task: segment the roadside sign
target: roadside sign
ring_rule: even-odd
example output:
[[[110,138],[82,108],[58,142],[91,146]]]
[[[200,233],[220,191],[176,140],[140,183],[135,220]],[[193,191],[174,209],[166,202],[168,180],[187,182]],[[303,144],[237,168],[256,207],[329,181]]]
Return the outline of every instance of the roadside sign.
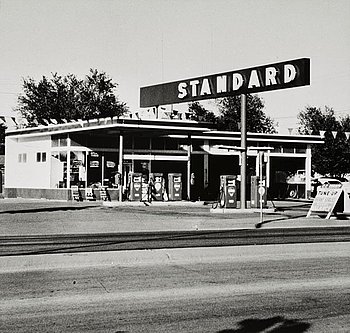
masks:
[[[322,186],[318,188],[317,194],[307,215],[307,217],[310,217],[312,213],[319,214],[326,214],[326,219],[329,219],[340,197],[343,190],[340,186],[333,186],[325,185],[327,186]]]
[[[258,190],[258,191],[261,196],[264,195],[265,191],[265,188],[261,186],[260,186]]]
[[[169,82],[140,88],[140,107],[142,108],[181,103],[186,103],[198,100],[222,98],[235,95],[256,93],[258,92],[289,88],[307,85],[310,85],[310,58],[300,58],[287,61],[250,68],[241,69],[199,77],[184,79],[180,81]]]

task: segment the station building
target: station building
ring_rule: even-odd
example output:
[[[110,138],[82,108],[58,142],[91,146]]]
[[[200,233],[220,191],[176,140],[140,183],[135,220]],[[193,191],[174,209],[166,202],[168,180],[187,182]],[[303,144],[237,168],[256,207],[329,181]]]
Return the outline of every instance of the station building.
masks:
[[[107,187],[111,200],[127,200],[125,193],[132,173],[143,173],[146,164],[147,172],[163,176],[165,190],[168,185],[169,174],[181,174],[181,200],[215,200],[219,190],[221,175],[240,175],[240,150],[234,148],[240,146],[240,132],[217,131],[213,124],[188,120],[164,119],[140,119],[134,116],[119,117],[43,125],[37,127],[12,129],[6,132],[5,179],[4,196],[10,198],[18,197],[68,200],[72,199],[71,187],[78,187],[83,193],[92,188],[98,200],[100,188]],[[294,173],[298,170],[305,170],[306,181],[301,196],[308,197],[311,191],[311,145],[323,143],[321,136],[247,133],[248,157],[248,184],[251,176],[258,174],[259,165],[258,152],[261,147],[265,148],[264,169],[269,198],[280,196],[281,183],[280,174]]]

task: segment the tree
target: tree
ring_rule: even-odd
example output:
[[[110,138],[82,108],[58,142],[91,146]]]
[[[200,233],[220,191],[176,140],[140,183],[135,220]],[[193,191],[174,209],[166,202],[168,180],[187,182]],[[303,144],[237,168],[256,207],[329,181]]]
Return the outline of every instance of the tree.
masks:
[[[192,114],[192,119],[199,121],[204,121],[216,124],[219,130],[240,131],[241,113],[241,100],[240,96],[234,96],[220,99],[217,103],[220,113],[217,117],[213,112],[207,110],[198,102],[189,103],[189,110]],[[274,121],[263,112],[264,105],[263,101],[256,95],[247,94],[247,131],[259,133],[276,133],[276,130],[274,126]]]
[[[322,145],[312,145],[312,169],[316,172],[326,176],[335,177],[344,177],[344,175],[350,172],[350,145],[345,133],[350,130],[350,120],[349,116],[338,120],[335,116],[333,109],[326,106],[323,111],[319,108],[307,106],[305,110],[300,112],[298,116],[299,122],[299,126],[298,130],[300,134],[310,134],[319,135],[321,131],[325,131],[324,144]]]
[[[305,108],[305,111],[302,111],[298,114],[299,124],[298,132],[301,134],[310,135],[319,135],[320,130],[329,131],[336,131],[340,129],[340,124],[337,120],[332,109],[326,106],[324,112],[319,108],[309,106]]]
[[[80,106],[83,111],[82,119],[89,119],[103,117],[108,117],[119,116],[127,111],[127,107],[125,103],[119,102],[114,93],[112,92],[117,85],[113,83],[111,79],[104,73],[100,73],[96,70],[90,70],[90,74],[82,84],[82,87],[80,95]]]
[[[212,112],[207,110],[198,102],[191,102],[193,103],[189,103],[189,111],[191,112],[192,116],[191,116],[193,120],[200,121],[208,122],[213,124],[217,123],[217,116]]]
[[[264,104],[263,100],[256,95],[247,94],[247,132],[266,133],[276,133],[276,130],[274,126],[274,121],[264,113],[263,108],[264,108]],[[236,131],[240,131],[241,115],[241,96],[231,96],[233,97],[222,98],[218,103],[219,109],[221,113],[219,117],[218,122],[219,129],[225,130]]]
[[[27,120],[28,126],[35,126],[39,124],[45,124],[51,119],[55,119],[59,124],[65,120],[90,119],[94,118],[120,116],[123,115],[128,109],[125,103],[119,101],[114,92],[117,86],[104,72],[100,73],[95,69],[90,69],[90,73],[82,80],[77,79],[75,75],[69,74],[64,77],[60,76],[56,73],[50,78],[43,76],[41,80],[37,82],[32,78],[23,79],[23,93],[19,96],[17,110]]]

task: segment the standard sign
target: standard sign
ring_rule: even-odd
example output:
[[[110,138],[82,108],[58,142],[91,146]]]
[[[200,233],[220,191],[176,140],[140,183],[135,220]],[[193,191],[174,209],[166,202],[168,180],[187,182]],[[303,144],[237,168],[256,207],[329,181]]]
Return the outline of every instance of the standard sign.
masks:
[[[303,58],[284,62],[223,73],[172,82],[145,87],[141,87],[140,92],[140,107],[148,107],[194,101],[199,100],[220,98],[234,95],[266,91],[289,88],[306,85],[310,85],[310,59],[306,58]]]

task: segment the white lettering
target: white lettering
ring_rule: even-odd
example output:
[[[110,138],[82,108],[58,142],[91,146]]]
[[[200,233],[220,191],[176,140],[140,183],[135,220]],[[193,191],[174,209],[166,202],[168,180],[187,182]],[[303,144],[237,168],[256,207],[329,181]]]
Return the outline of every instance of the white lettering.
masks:
[[[233,75],[232,84],[232,88],[233,92],[234,90],[238,90],[243,84],[243,79],[242,75],[238,73],[234,73]]]
[[[296,77],[297,72],[295,67],[294,66],[290,64],[286,64],[285,66],[284,64],[284,83],[288,83],[294,80]]]
[[[227,76],[225,75],[221,76],[218,76],[217,79],[217,93],[227,92]]]
[[[277,73],[277,69],[273,67],[267,67],[265,71],[265,82],[266,86],[272,85],[276,85],[277,83],[276,77]]]
[[[257,70],[252,70],[251,73],[249,81],[248,88],[259,87],[260,87],[260,83],[258,75]]]
[[[180,84],[179,82],[178,89],[178,93],[179,91],[178,98],[180,98],[181,99],[187,96],[187,92],[186,87],[187,89],[187,84],[185,82],[181,82]]]
[[[205,78],[202,83],[201,90],[200,89],[200,94],[201,96],[209,94],[211,94],[211,91],[209,81],[207,78]]]
[[[199,80],[192,80],[194,81],[190,81],[190,84],[192,88],[192,97],[198,96],[197,95],[197,85],[199,84]]]

